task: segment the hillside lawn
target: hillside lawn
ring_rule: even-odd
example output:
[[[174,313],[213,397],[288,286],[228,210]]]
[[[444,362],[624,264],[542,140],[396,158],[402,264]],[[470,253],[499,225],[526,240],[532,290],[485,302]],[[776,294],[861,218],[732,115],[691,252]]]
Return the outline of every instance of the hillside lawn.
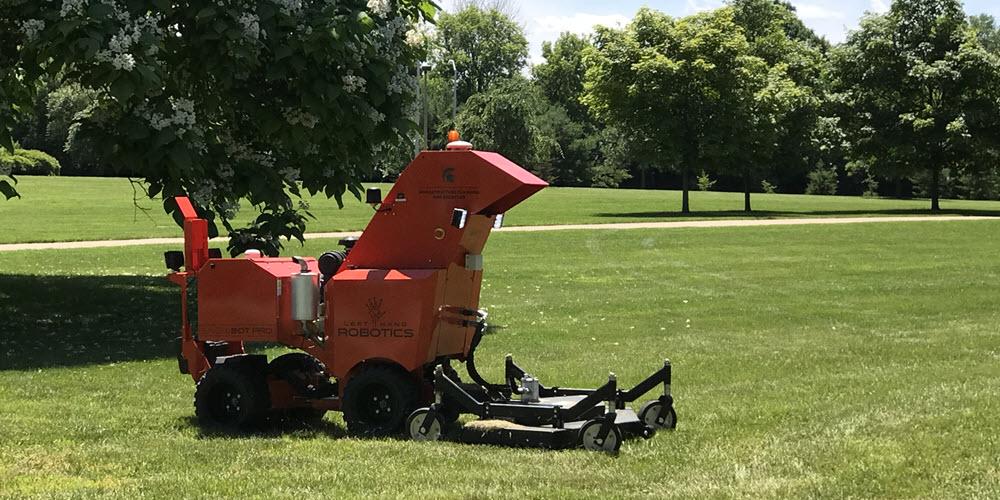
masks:
[[[618,458],[579,450],[559,452],[345,437],[341,417],[331,413],[320,427],[232,437],[204,434],[192,421],[193,380],[178,373],[173,355],[179,296],[163,277],[162,248],[147,245],[110,250],[28,251],[0,254],[0,313],[6,319],[0,339],[0,497],[181,497],[300,498],[304,497],[501,498],[994,498],[1000,488],[1000,332],[998,321],[1000,220],[780,227],[497,234],[488,245],[483,303],[502,330],[484,341],[479,357],[485,373],[496,378],[506,352],[550,385],[595,386],[613,369],[623,384],[636,383],[668,357],[673,361],[679,426],[652,439],[626,442]],[[336,243],[317,239],[299,253],[315,255]],[[695,194],[697,206],[728,196]],[[564,191],[554,190],[544,203],[558,205]],[[650,197],[671,194],[623,192],[622,196]],[[106,226],[109,236],[138,236]],[[43,216],[36,227],[43,230],[52,222]],[[790,197],[759,197],[777,203]],[[520,223],[535,216],[526,209]]]
[[[547,188],[512,210],[506,220],[507,225],[597,224],[602,223],[724,218],[848,217],[890,215],[930,215],[928,200],[867,199],[859,197],[753,194],[753,215],[743,213],[743,193],[691,192],[692,214],[679,214],[681,193],[677,191],[574,188]],[[180,236],[180,230],[163,211],[160,201],[146,199],[140,190],[137,194],[128,180],[120,178],[36,177],[19,177],[18,189],[23,198],[0,202],[0,243],[125,239]],[[363,229],[372,215],[372,208],[347,195],[344,210],[339,210],[335,201],[321,196],[307,199],[316,218],[309,223],[309,232],[353,231]],[[943,200],[942,205],[945,214],[1000,215],[1000,202]],[[248,207],[239,217],[240,224],[251,219],[254,211]],[[383,195],[391,187],[382,183]]]

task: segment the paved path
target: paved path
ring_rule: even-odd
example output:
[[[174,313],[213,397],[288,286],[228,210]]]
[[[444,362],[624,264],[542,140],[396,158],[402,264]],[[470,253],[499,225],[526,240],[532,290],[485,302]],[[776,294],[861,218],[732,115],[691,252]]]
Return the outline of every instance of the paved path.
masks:
[[[530,232],[572,230],[623,230],[646,229],[705,228],[776,226],[904,222],[951,221],[999,220],[1000,217],[966,216],[918,216],[900,217],[891,217],[797,218],[781,219],[740,219],[621,223],[527,226],[515,226],[502,228],[498,232]],[[102,248],[141,245],[174,244],[183,244],[183,238],[149,238],[143,239],[34,243],[0,244],[0,252],[26,250]],[[360,231],[350,232],[308,233],[306,239],[333,239],[359,235]],[[215,238],[214,242],[226,242],[227,238]]]

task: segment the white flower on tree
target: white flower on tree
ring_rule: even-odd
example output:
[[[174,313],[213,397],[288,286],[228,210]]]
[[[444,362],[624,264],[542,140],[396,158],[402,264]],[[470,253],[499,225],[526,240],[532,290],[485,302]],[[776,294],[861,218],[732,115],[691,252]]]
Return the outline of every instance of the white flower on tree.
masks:
[[[87,5],[87,0],[63,0],[63,2],[60,11],[60,16],[64,18],[72,14],[83,16]]]
[[[169,117],[157,112],[150,112],[147,107],[137,110],[137,114],[145,119],[149,122],[151,127],[158,131],[171,127],[176,127],[175,132],[176,136],[181,136],[196,124],[196,115],[194,109],[194,102],[190,99],[170,97],[169,101],[173,114]]]
[[[287,16],[294,17],[301,15],[304,7],[302,0],[273,0],[273,3],[277,5],[282,13]]]
[[[373,13],[379,16],[386,17],[390,13],[391,9],[390,0],[368,0],[367,5],[368,9]]]
[[[35,40],[40,32],[45,29],[45,21],[36,19],[25,20],[21,25],[21,30],[22,32],[29,42]]]
[[[258,16],[250,13],[244,13],[237,19],[243,30],[243,37],[249,40],[254,41],[259,40],[261,34]]]
[[[307,128],[312,129],[320,122],[317,116],[300,109],[286,108],[282,111],[287,122],[291,125],[300,125]]]
[[[363,92],[366,86],[366,82],[365,78],[353,74],[354,71],[348,70],[347,74],[343,77],[344,89],[347,93],[354,94]]]

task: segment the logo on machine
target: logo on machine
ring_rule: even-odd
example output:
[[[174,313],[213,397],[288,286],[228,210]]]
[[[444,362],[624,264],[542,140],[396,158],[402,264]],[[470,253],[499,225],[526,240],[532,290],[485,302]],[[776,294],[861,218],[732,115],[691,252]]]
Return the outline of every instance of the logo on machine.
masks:
[[[383,308],[383,298],[372,297],[366,302],[365,307],[368,317],[368,321],[348,321],[338,328],[337,336],[346,337],[391,338],[413,338],[416,332],[404,321],[383,320],[387,313]]]
[[[455,174],[454,176],[455,169],[451,167],[447,167],[442,172],[442,180],[447,183],[453,183],[455,180]]]
[[[386,314],[382,309],[383,299],[372,297],[367,301],[366,306],[372,325],[377,325],[379,320]]]

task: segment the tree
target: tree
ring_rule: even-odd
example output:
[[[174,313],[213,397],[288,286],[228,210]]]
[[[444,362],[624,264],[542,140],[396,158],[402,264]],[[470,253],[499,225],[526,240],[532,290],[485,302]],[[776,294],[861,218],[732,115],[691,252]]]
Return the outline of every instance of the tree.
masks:
[[[588,39],[582,36],[570,33],[562,33],[555,42],[543,42],[542,52],[545,62],[536,65],[531,69],[535,80],[548,100],[564,108],[571,119],[578,122],[587,123],[591,121],[587,108],[581,101],[584,90],[584,82],[586,75],[586,65],[584,59],[584,53],[587,48],[592,46]]]
[[[606,186],[620,183],[621,175],[605,161],[607,142],[602,140],[602,130],[608,128],[595,120],[581,100],[583,95],[586,72],[584,53],[592,45],[586,37],[564,32],[555,42],[543,42],[542,53],[546,61],[531,68],[536,84],[551,105],[549,109],[542,117],[541,127],[553,134],[560,147],[561,155],[553,160],[552,173],[554,182],[560,185],[575,186],[590,186],[596,183]]]
[[[996,57],[986,52],[969,26],[958,0],[896,0],[887,14],[863,18],[860,28],[834,54],[835,85],[844,102],[843,128],[852,142],[851,157],[885,177],[896,178],[924,173],[929,177],[928,189],[932,211],[940,210],[940,181],[943,168],[954,172],[984,164],[976,159],[984,155],[995,156],[998,144],[1000,68]]]
[[[360,174],[370,171],[376,146],[399,137],[413,126],[406,111],[412,99],[410,69],[425,55],[413,38],[414,25],[436,14],[429,0],[374,0],[350,2],[252,0],[240,3],[203,0],[186,2],[123,0],[43,2],[7,0],[0,5],[3,50],[0,86],[5,105],[0,110],[5,116],[30,93],[20,81],[32,82],[42,74],[59,75],[100,93],[86,114],[77,117],[79,135],[95,143],[99,155],[117,168],[132,167],[147,181],[149,197],[163,195],[165,209],[180,218],[172,197],[187,193],[207,219],[221,221],[232,236],[231,253],[251,246],[276,255],[284,238],[302,240],[308,214],[293,201],[303,189],[341,200],[346,191],[360,197]],[[249,227],[237,229],[230,224],[241,199],[246,199],[261,213]],[[0,142],[10,145],[9,134],[3,129]]]
[[[539,126],[540,110],[544,113],[545,101],[536,87],[523,77],[515,77],[494,86],[491,90],[472,96],[466,103],[458,117],[459,127],[467,139],[481,149],[498,151],[514,162],[521,165],[544,178],[551,179],[551,161],[560,154],[558,144],[554,138]]]
[[[437,22],[437,36],[440,48],[436,56],[437,64],[435,73],[450,81],[453,76],[449,61],[454,60],[457,69],[458,87],[458,101],[460,105],[473,95],[490,89],[495,84],[518,75],[527,63],[528,43],[522,27],[502,12],[493,8],[483,9],[474,4],[470,4],[455,13],[442,13]]]
[[[640,10],[631,23],[623,29],[598,28],[594,48],[587,52],[587,72],[584,101],[600,119],[619,128],[629,139],[629,149],[640,161],[659,166],[676,166],[682,175],[682,213],[690,212],[689,195],[692,173],[700,166],[716,168],[736,152],[733,104],[745,100],[748,87],[742,83],[759,64],[747,66],[750,48],[740,26],[735,25],[733,8],[724,8],[678,20],[646,8]]]
[[[18,49],[22,35],[22,25],[18,24],[16,17],[7,15],[0,9],[0,147],[6,150],[10,155],[14,155],[15,149],[12,133],[16,124],[25,112],[24,107],[32,102],[30,88],[23,83],[23,72],[18,60]],[[7,200],[19,196],[14,186],[18,180],[10,172],[0,172],[0,192]]]
[[[744,86],[727,108],[733,113],[734,134],[728,141],[738,145],[729,156],[726,170],[743,178],[745,211],[751,212],[751,188],[780,165],[782,170],[808,170],[805,159],[812,132],[816,127],[820,91],[819,84],[824,62],[821,52],[825,42],[806,28],[785,3],[772,0],[733,0],[731,4],[736,24],[743,28],[751,56],[743,59],[745,70],[739,85]]]
[[[974,29],[980,42],[984,49],[994,54],[1000,54],[1000,27],[993,16],[986,14],[971,16],[969,19],[970,26]]]

